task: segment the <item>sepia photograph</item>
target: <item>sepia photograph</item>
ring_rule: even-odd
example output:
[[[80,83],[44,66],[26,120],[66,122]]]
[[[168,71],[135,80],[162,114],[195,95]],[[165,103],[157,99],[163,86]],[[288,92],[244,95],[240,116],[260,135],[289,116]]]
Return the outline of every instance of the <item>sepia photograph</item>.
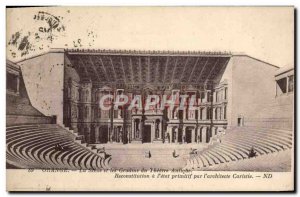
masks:
[[[8,7],[6,9],[6,191],[290,191],[294,190],[295,115],[294,22],[294,6],[262,7],[162,7],[86,7],[82,6],[28,7]]]

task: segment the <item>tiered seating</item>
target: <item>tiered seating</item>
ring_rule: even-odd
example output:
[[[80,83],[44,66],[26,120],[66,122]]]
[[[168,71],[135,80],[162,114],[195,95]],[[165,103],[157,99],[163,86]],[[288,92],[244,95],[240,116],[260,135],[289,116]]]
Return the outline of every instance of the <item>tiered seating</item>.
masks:
[[[225,135],[221,136],[215,136],[214,139],[218,138],[222,141],[217,141],[211,145],[207,148],[201,151],[195,155],[193,155],[188,159],[186,168],[193,169],[204,169],[210,166],[229,162],[233,162],[249,158],[249,151],[253,148],[257,155],[257,156],[269,154],[285,150],[291,149],[293,141],[293,135],[292,131],[286,130],[269,129],[265,128],[245,127],[240,127],[229,130],[227,130]]]
[[[11,165],[20,168],[25,168],[44,169],[48,168],[55,169],[66,169],[75,170],[82,169],[97,170],[105,168],[108,168],[108,161],[96,153],[96,149],[95,151],[81,143],[80,136],[75,135],[69,131],[57,125],[45,124],[33,125],[22,125],[8,126],[6,130],[6,140],[7,152],[6,150],[7,162]],[[58,149],[57,147],[58,143],[64,149]]]

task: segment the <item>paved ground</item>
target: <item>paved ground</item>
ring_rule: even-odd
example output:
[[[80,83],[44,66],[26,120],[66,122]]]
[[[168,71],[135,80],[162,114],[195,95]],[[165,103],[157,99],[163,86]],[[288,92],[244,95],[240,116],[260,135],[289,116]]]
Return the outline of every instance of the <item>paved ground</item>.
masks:
[[[193,149],[202,150],[207,145],[199,144],[150,144],[125,144],[127,145],[119,144],[109,144],[97,145],[97,148],[105,147],[107,153],[112,155],[112,159],[109,165],[113,168],[132,169],[142,169],[140,168],[148,169],[152,168],[169,169],[182,169],[186,165],[186,161],[189,156],[189,152]],[[174,159],[173,154],[174,149],[177,157]],[[150,150],[151,156],[150,158],[147,157]]]

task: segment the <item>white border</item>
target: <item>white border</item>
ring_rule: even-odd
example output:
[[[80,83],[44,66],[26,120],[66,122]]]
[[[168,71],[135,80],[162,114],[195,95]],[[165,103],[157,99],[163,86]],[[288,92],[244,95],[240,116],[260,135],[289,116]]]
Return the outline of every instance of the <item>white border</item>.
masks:
[[[6,83],[5,76],[5,64],[6,56],[5,51],[6,51],[5,47],[6,43],[5,39],[6,31],[6,10],[6,6],[13,6],[24,5],[28,6],[37,5],[42,6],[51,5],[55,6],[59,5],[74,6],[96,6],[142,6],[281,6],[292,5],[299,8],[299,1],[295,0],[275,0],[271,1],[267,0],[253,0],[249,1],[231,0],[232,1],[216,0],[203,1],[195,0],[170,0],[166,1],[158,0],[145,1],[137,0],[129,0],[125,1],[119,0],[104,0],[100,1],[94,0],[74,0],[70,1],[64,0],[47,0],[43,1],[39,0],[28,0],[24,1],[16,0],[2,0],[0,3],[0,22],[1,26],[0,31],[0,43],[2,47],[3,45],[0,55],[1,64],[0,71],[2,82],[0,85],[0,90],[3,96],[1,99],[0,106],[1,115],[0,116],[1,120],[0,122],[2,151],[0,151],[0,156],[1,160],[0,165],[1,179],[0,177],[1,193],[0,191],[1,196],[6,196],[10,195],[5,191],[6,186],[5,167],[5,117],[6,107],[5,99],[6,101],[5,87]],[[299,90],[299,84],[297,84],[297,93]],[[297,21],[297,26],[299,26],[299,19],[295,21]],[[296,158],[299,158],[299,150]],[[299,52],[298,50],[296,55],[294,56],[298,56]],[[62,196],[64,194],[57,194],[58,196]],[[296,120],[299,121],[299,115]],[[159,196],[163,194],[161,194],[154,194]],[[259,194],[252,194],[256,196]],[[31,195],[30,193],[25,195]],[[108,195],[106,194],[100,194],[103,195]],[[39,196],[40,194],[36,194]],[[298,185],[297,186],[299,191]]]

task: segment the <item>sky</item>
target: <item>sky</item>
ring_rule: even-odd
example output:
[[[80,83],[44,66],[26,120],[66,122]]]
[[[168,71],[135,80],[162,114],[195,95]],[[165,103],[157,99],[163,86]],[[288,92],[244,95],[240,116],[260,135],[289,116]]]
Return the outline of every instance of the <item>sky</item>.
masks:
[[[109,49],[144,50],[201,51],[230,51],[234,53],[243,53],[281,67],[286,66],[293,66],[294,58],[294,11],[292,7],[213,7],[94,7],[44,7],[40,8],[19,8],[7,9],[7,44],[7,59],[16,61],[46,52],[53,48]]]

